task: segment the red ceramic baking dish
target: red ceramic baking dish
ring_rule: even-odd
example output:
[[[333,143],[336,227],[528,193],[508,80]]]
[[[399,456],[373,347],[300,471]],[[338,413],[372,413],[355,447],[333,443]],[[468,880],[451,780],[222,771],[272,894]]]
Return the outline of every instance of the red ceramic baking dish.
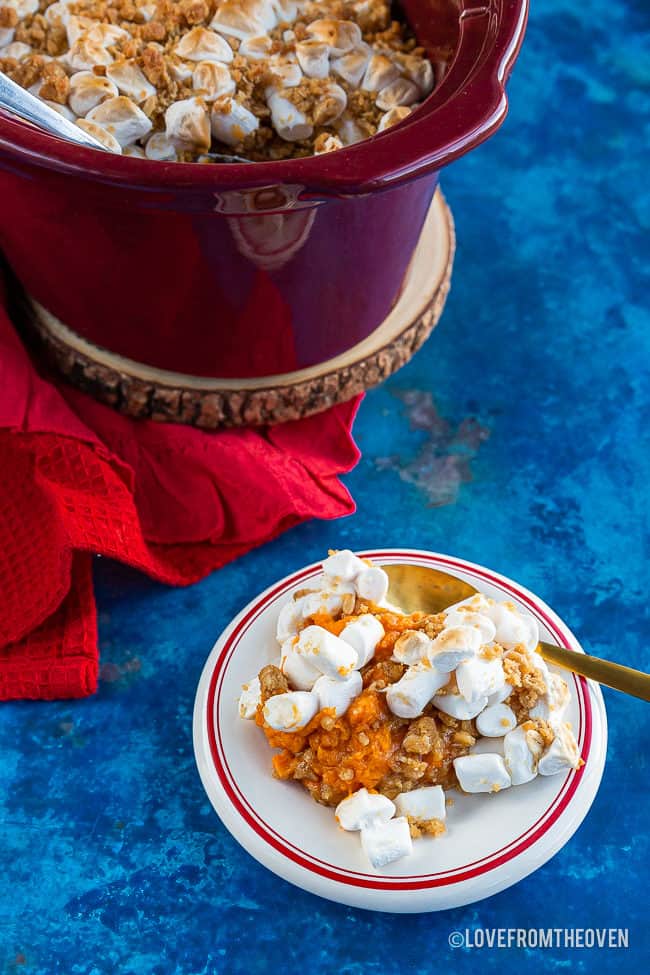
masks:
[[[70,144],[0,114],[0,246],[28,294],[85,340],[138,362],[195,376],[254,377],[294,371],[338,356],[368,336],[385,317],[397,298],[443,167],[487,138],[502,122],[508,109],[504,86],[523,39],[528,0],[404,0],[404,10],[420,41],[440,68],[442,52],[451,53],[436,91],[410,118],[376,137],[345,149],[314,157],[277,162],[221,164],[166,163],[113,155]]]

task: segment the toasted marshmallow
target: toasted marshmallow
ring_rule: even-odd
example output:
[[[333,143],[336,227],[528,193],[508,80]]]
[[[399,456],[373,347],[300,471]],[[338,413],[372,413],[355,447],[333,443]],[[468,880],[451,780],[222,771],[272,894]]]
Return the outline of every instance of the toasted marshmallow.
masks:
[[[8,5],[14,8],[19,18],[21,19],[30,15],[38,12],[39,8],[39,0],[9,0]]]
[[[0,56],[4,57],[5,55],[1,50],[13,42],[15,35],[15,27],[0,27]]]
[[[134,143],[127,146],[123,148],[122,153],[125,156],[140,158],[146,158],[146,155],[143,149],[138,145]]]
[[[294,731],[306,726],[318,712],[319,704],[317,695],[311,692],[299,691],[291,691],[270,697],[266,702],[263,709],[264,719],[269,726],[276,730],[283,731]]]
[[[453,626],[445,629],[433,640],[430,654],[430,658],[436,668],[442,672],[449,673],[454,670],[463,662],[475,656],[481,644],[481,639],[479,631],[471,627],[461,626]]]
[[[377,566],[369,568],[364,568],[357,577],[355,583],[358,594],[361,598],[380,605],[387,595],[389,584],[389,580],[385,571]]]
[[[488,706],[491,707],[495,705],[500,704],[507,700],[511,695],[513,688],[511,684],[505,683],[499,690],[498,690],[488,696]]]
[[[197,151],[205,151],[210,147],[211,137],[209,116],[201,100],[197,98],[189,98],[172,103],[165,112],[165,130],[167,138],[180,149],[193,149]]]
[[[378,644],[385,634],[382,624],[376,617],[370,614],[364,614],[346,625],[340,634],[340,638],[351,645],[358,654],[357,668],[361,668],[371,660],[375,653]]]
[[[484,753],[462,756],[455,759],[453,764],[461,789],[468,793],[486,793],[497,792],[511,785],[511,779],[503,759],[500,755],[493,753]]]
[[[267,66],[273,77],[273,83],[267,86],[265,90],[265,94],[267,98],[274,93],[280,93],[283,89],[297,87],[301,82],[303,78],[303,74],[299,64],[294,61],[288,61],[272,60]]]
[[[57,112],[63,117],[69,121],[73,122],[77,122],[77,116],[66,106],[43,98],[44,103]]]
[[[276,26],[278,19],[272,3],[267,0],[225,0],[218,7],[210,26],[213,31],[217,31],[221,34],[243,40],[265,34]]]
[[[302,70],[307,77],[323,79],[329,76],[329,58],[330,50],[328,45],[315,40],[309,40],[296,43],[295,48],[297,58]]]
[[[148,138],[145,148],[145,154],[148,159],[160,161],[177,161],[177,148],[164,132],[155,132]]]
[[[556,774],[571,769],[577,769],[581,763],[577,743],[568,723],[558,723],[554,725],[555,737],[553,741],[546,749],[539,760],[538,770],[541,775],[547,776]]]
[[[445,628],[450,628],[456,626],[469,626],[479,631],[481,645],[485,645],[494,641],[496,634],[496,629],[495,625],[487,615],[476,612],[466,607],[455,608],[447,611],[445,617]]]
[[[94,108],[103,101],[118,95],[118,89],[108,78],[95,75],[93,72],[84,71],[73,74],[70,78],[70,86],[68,98],[68,103],[75,114],[80,117],[84,117]]]
[[[437,694],[432,700],[433,705],[444,713],[459,720],[470,720],[478,715],[487,705],[487,697],[478,697],[471,701],[467,701],[461,694],[453,693],[446,694]]]
[[[368,133],[348,114],[344,114],[336,123],[336,128],[338,135],[345,146],[353,145],[367,137]]]
[[[107,66],[106,71],[106,77],[119,89],[120,93],[127,96],[139,104],[156,93],[156,89],[147,79],[135,61],[131,60],[121,60]]]
[[[335,817],[338,823],[344,830],[353,831],[370,828],[389,821],[395,813],[395,806],[393,802],[382,794],[370,793],[364,788],[362,788],[341,801],[336,808]]]
[[[20,61],[31,53],[32,49],[29,45],[22,42],[13,42],[2,48],[2,58],[11,58]]]
[[[325,675],[320,676],[313,685],[313,690],[318,696],[320,709],[333,708],[335,712],[335,716],[339,717],[345,713],[353,700],[362,692],[362,677],[358,671],[352,671],[348,677],[343,680],[335,680]]]
[[[104,47],[108,47],[116,44],[122,39],[128,38],[129,35],[127,31],[115,25],[96,21],[90,21],[91,26],[85,33],[88,40],[95,42]]]
[[[410,854],[413,848],[408,821],[405,817],[399,817],[361,831],[361,841],[363,850],[374,868],[379,869],[394,861]]]
[[[293,142],[309,138],[313,131],[313,127],[304,114],[299,108],[277,91],[268,96],[267,103],[270,110],[273,126],[280,137],[286,141]]]
[[[358,576],[361,571],[365,570],[367,566],[365,562],[348,549],[344,550],[336,551],[331,554],[323,561],[322,566],[323,572],[329,579],[351,582]]]
[[[407,76],[411,81],[417,85],[420,97],[424,98],[432,91],[434,84],[433,70],[431,62],[427,59],[413,55],[409,55],[403,61],[404,69]]]
[[[106,66],[112,63],[113,57],[101,44],[82,35],[71,45],[68,51],[61,60],[73,71],[91,71],[96,66]]]
[[[403,718],[414,718],[419,716],[438,690],[447,682],[448,676],[435,669],[427,662],[411,665],[399,680],[388,687],[386,694],[387,705],[393,714]]]
[[[394,107],[403,106],[409,106],[418,101],[419,93],[417,86],[412,82],[399,76],[398,78],[381,89],[378,94],[375,102],[378,108],[387,111]]]
[[[150,22],[153,18],[156,12],[157,4],[155,3],[150,3],[139,6],[139,11],[143,17],[146,22]]]
[[[525,730],[522,726],[518,726],[507,734],[504,739],[504,753],[505,763],[511,777],[512,785],[519,785],[524,784],[535,778],[538,768],[538,761],[542,751],[539,741]]]
[[[193,77],[193,73],[195,69],[195,64],[192,62],[187,62],[178,60],[173,62],[169,62],[169,69],[172,76],[176,81],[181,83],[187,81]]]
[[[198,63],[193,73],[193,89],[201,91],[201,96],[205,102],[213,101],[218,97],[233,93],[236,86],[228,68],[222,63],[206,61]]]
[[[235,147],[241,144],[245,138],[257,129],[259,125],[259,121],[255,115],[230,96],[225,96],[216,100],[213,105],[211,115],[211,129],[214,137],[227,145]]]
[[[78,38],[85,34],[91,28],[99,22],[87,17],[73,14],[68,11],[65,21],[66,34],[68,46],[72,46]]]
[[[391,109],[382,116],[377,127],[377,132],[380,133],[402,121],[410,115],[412,111],[410,107],[404,106],[400,106]]]
[[[114,153],[121,154],[122,150],[120,145],[116,138],[102,126],[87,119],[78,119],[76,123],[80,128],[99,141],[105,148]]]
[[[513,710],[503,703],[492,705],[487,707],[476,716],[476,726],[480,735],[490,738],[497,738],[502,737],[515,728],[517,724],[517,720]]]
[[[239,714],[241,718],[250,720],[254,718],[261,700],[261,688],[259,678],[256,677],[247,683],[242,685],[242,692],[239,699]]]
[[[334,151],[343,148],[343,143],[339,137],[335,135],[324,133],[322,133],[314,144],[314,154],[319,155]]]
[[[322,19],[311,22],[306,28],[306,34],[310,38],[328,46],[332,55],[336,57],[349,52],[362,42],[362,36],[360,27],[352,21],[329,19]]]
[[[152,123],[142,111],[129,99],[124,96],[117,96],[104,101],[87,114],[87,119],[100,125],[113,135],[122,147],[145,137],[152,130]]]
[[[391,59],[386,54],[373,54],[368,63],[361,86],[363,90],[370,91],[380,91],[385,88],[397,79],[400,75],[399,69]]]
[[[343,88],[337,84],[330,82],[321,93],[319,103],[319,113],[318,122],[322,125],[330,125],[340,117],[347,107],[347,95]],[[364,571],[373,571],[384,572],[381,569],[369,569]]]
[[[354,88],[359,86],[367,68],[370,57],[369,49],[363,47],[354,50],[338,58],[332,60],[331,65],[332,71],[339,76]]]
[[[432,648],[432,640],[421,631],[407,630],[400,635],[395,642],[392,656],[394,660],[398,661],[404,664],[410,665],[429,658]]]
[[[500,690],[506,681],[502,663],[500,658],[485,659],[477,656],[458,665],[456,672],[456,679],[459,692],[469,702],[488,696]]]
[[[441,786],[430,786],[415,789],[411,791],[402,793],[396,797],[395,802],[397,815],[408,817],[418,821],[425,821],[435,819],[443,821],[446,819],[446,807],[444,791]]]
[[[512,649],[516,646],[522,644],[529,651],[534,651],[539,641],[539,634],[537,622],[530,614],[522,612],[512,603],[508,602],[496,603],[490,607],[488,613],[496,627],[496,639],[505,649]]]
[[[296,20],[298,13],[298,3],[293,0],[270,0],[271,6],[275,12],[278,23],[291,23]]]
[[[238,52],[240,55],[248,59],[259,60],[270,58],[273,45],[272,39],[265,35],[249,38],[241,42]]]
[[[293,689],[307,691],[313,688],[321,673],[305,656],[297,653],[295,649],[294,638],[290,638],[282,645],[282,650],[280,668],[287,678]]]
[[[354,586],[348,583],[331,583],[331,588],[309,593],[300,599],[301,618],[305,619],[320,614],[334,616],[341,612],[344,604],[345,597],[353,597],[355,593]]]
[[[43,13],[45,20],[50,24],[60,24],[65,26],[72,15],[69,9],[70,3],[63,0],[57,0],[57,2],[51,4]]]
[[[174,49],[175,54],[182,59],[198,62],[203,61],[211,61],[229,63],[233,60],[233,53],[232,49],[225,39],[213,31],[202,27],[196,27],[184,35]]]
[[[550,673],[546,679],[547,690],[545,694],[538,698],[537,702],[529,711],[529,717],[534,718],[539,718],[550,721],[554,718],[560,718],[566,709],[570,700],[570,695],[567,683],[558,674]]]
[[[356,650],[348,643],[319,626],[311,625],[302,630],[295,646],[297,652],[303,656],[322,673],[334,679],[343,680],[357,667],[358,657]]]

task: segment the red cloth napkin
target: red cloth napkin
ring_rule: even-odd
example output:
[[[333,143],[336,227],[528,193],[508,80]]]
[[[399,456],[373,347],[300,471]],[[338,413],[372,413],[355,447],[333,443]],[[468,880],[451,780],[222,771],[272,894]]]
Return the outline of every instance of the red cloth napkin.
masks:
[[[23,698],[49,699],[86,696],[96,690],[98,671],[96,613],[92,585],[92,557],[95,552],[125,562],[170,585],[186,585],[311,516],[330,519],[354,512],[354,502],[336,476],[353,468],[360,455],[350,433],[358,400],[304,420],[262,429],[225,430],[213,433],[123,417],[69,386],[49,381],[37,372],[2,307],[0,293],[0,700]]]

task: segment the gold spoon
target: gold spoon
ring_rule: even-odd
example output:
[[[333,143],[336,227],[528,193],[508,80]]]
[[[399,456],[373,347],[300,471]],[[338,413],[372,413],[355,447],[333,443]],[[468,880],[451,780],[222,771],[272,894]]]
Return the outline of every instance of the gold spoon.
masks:
[[[388,600],[408,613],[419,611],[434,614],[442,612],[448,607],[477,593],[477,589],[470,584],[447,573],[433,568],[411,564],[400,563],[382,565],[389,578]],[[614,662],[579,653],[544,642],[540,642],[537,649],[545,660],[610,687],[650,702],[650,675]]]

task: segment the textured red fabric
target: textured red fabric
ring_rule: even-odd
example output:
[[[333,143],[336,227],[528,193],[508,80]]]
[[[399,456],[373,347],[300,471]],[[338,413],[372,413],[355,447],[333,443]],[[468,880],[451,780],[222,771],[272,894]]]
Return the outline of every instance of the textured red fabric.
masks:
[[[39,375],[0,306],[0,699],[82,697],[96,690],[98,669],[96,615],[92,587],[92,556],[95,552],[127,563],[170,585],[186,585],[307,518],[332,519],[352,512],[355,504],[337,476],[353,467],[359,456],[350,432],[358,401],[336,407],[319,416],[275,427],[210,433],[189,428],[127,419],[72,388]]]

